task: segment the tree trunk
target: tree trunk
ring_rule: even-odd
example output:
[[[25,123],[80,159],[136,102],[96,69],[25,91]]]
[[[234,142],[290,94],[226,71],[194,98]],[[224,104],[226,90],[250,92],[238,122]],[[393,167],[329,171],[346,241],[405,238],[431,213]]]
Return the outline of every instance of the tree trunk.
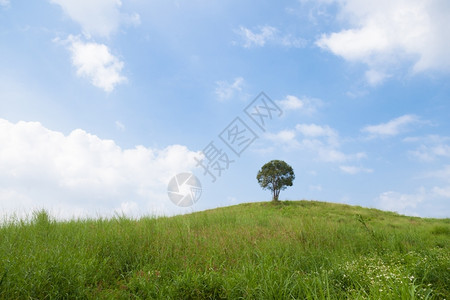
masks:
[[[278,202],[279,200],[279,190],[277,191],[278,190],[274,190],[273,193],[273,197],[272,201],[274,202]]]

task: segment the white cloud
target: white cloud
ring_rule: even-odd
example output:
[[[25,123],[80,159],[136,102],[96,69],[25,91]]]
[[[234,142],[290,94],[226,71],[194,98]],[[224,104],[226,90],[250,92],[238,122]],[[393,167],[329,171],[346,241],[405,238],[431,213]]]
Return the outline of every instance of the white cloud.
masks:
[[[94,86],[102,89],[107,92],[111,92],[115,87],[116,85],[127,81],[127,78],[121,74],[124,64],[124,63],[111,53],[109,48],[105,45],[92,42],[84,42],[78,37],[70,35],[65,42],[69,44],[69,49],[71,53],[71,58],[73,66],[77,69],[77,76],[88,78]]]
[[[338,19],[349,25],[349,28],[329,34],[324,34],[315,42],[320,48],[328,50],[334,54],[352,62],[361,62],[369,66],[369,71],[365,74],[370,84],[380,83],[386,76],[386,71],[393,70],[401,63],[412,63],[412,69],[415,73],[430,70],[437,70],[450,71],[450,55],[448,51],[450,44],[450,17],[450,3],[445,0],[431,0],[427,1],[417,0],[378,1],[366,0],[336,0],[327,2],[331,4],[338,3],[340,10]]]
[[[279,132],[274,134],[272,133],[267,133],[265,136],[266,139],[268,139],[276,144],[281,144],[285,145],[288,149],[295,148],[296,148],[300,146],[297,140],[296,139],[296,134],[294,130],[283,130]]]
[[[322,126],[315,124],[297,124],[295,128],[300,133],[304,136],[308,138],[324,138],[327,140],[327,144],[335,148],[339,146],[340,144],[339,136],[338,132],[327,125]]]
[[[450,215],[449,205],[448,205],[450,197],[450,186],[446,186],[444,187],[435,187],[428,189],[421,187],[416,192],[411,194],[395,192],[396,191],[390,191],[382,193],[375,199],[375,206],[380,209],[397,212],[401,214],[415,216],[429,217],[448,218]]]
[[[362,153],[346,154],[339,150],[340,144],[339,134],[333,129],[328,126],[322,126],[314,124],[297,124],[294,130],[283,130],[275,134],[271,133],[266,134],[265,138],[279,145],[285,146],[285,150],[289,151],[293,149],[299,150],[306,150],[314,154],[319,161],[335,163],[363,159],[366,155]],[[299,133],[302,136],[298,136]]]
[[[385,137],[398,135],[408,129],[408,126],[419,123],[421,122],[417,116],[413,115],[404,115],[394,119],[386,123],[382,123],[377,125],[372,125],[364,127],[361,131],[369,133],[371,137]]]
[[[0,6],[6,7],[10,5],[10,1],[8,0],[0,0]]]
[[[217,81],[216,84],[217,86],[215,90],[215,93],[220,101],[223,101],[228,100],[234,97],[240,93],[241,93],[245,82],[243,77],[236,77],[232,83],[230,83],[226,81]]]
[[[339,150],[315,141],[311,144],[309,140],[304,140],[302,144],[310,146],[309,149],[311,152],[315,153],[320,161],[333,163],[349,161],[350,160],[355,160],[359,158],[359,154],[350,155],[343,152]]]
[[[353,166],[343,165],[339,167],[344,173],[345,173],[353,175],[361,173],[371,173],[374,171],[371,169],[361,167]]]
[[[380,71],[374,70],[367,70],[365,74],[366,79],[370,85],[375,86],[382,83],[386,78],[390,77],[390,76]]]
[[[450,199],[450,186],[445,186],[447,187],[433,187],[432,192],[435,195],[439,197],[448,198]]]
[[[195,166],[194,156],[200,154],[188,150],[185,146],[174,145],[161,149],[154,149],[138,146],[132,149],[121,149],[113,140],[105,140],[79,129],[74,130],[68,135],[48,129],[36,122],[19,122],[15,124],[0,118],[0,202],[8,205],[2,205],[2,209],[9,213],[16,211],[29,211],[34,208],[47,208],[63,217],[91,215],[107,215],[119,210],[126,212],[136,211],[136,205],[141,214],[163,213],[168,214],[179,211],[169,200],[166,193],[167,184],[170,178],[178,173],[193,170]]]
[[[93,1],[89,0],[50,0],[51,3],[58,4],[62,9],[71,19],[80,24],[85,34],[90,35],[96,35],[106,37],[115,32],[122,23],[137,25],[140,23],[140,18],[137,13],[130,15],[119,12],[122,4],[120,0],[97,0]]]
[[[378,208],[385,210],[392,211],[402,214],[411,215],[418,215],[416,208],[421,203],[426,199],[426,193],[424,188],[421,188],[418,193],[414,194],[403,194],[396,192],[392,191],[384,192],[377,197],[375,201]]]
[[[291,130],[283,130],[275,134],[267,133],[268,138],[274,140],[282,142],[288,142],[288,143],[294,140],[296,135],[295,136],[295,132]]]
[[[258,28],[260,29],[260,33],[255,33],[245,27],[241,26],[237,32],[240,36],[241,35],[244,40],[244,45],[242,45],[246,48],[249,48],[254,46],[259,47],[261,47],[265,45],[267,41],[273,39],[277,31],[277,29],[273,27],[269,26],[265,26]]]
[[[247,48],[258,47],[262,47],[268,44],[278,45],[286,47],[302,48],[306,45],[306,41],[303,39],[295,37],[289,34],[285,35],[282,35],[277,28],[270,26],[258,26],[259,34],[243,26],[240,26],[239,30],[236,31],[238,35],[240,35],[243,40],[243,47]]]
[[[439,158],[445,158],[450,157],[450,147],[447,143],[450,139],[449,137],[442,136],[436,135],[431,135],[424,137],[411,137],[403,139],[404,142],[410,142],[408,143],[418,142],[423,143],[415,150],[409,151],[410,156],[419,160],[426,162],[433,161]]]
[[[327,126],[322,126],[314,124],[297,124],[295,129],[305,136],[312,137],[337,137],[338,133],[333,129],[326,125]]]
[[[295,96],[291,95],[287,95],[285,99],[276,102],[281,106],[282,109],[286,111],[293,110],[298,110],[306,113],[309,114],[316,112],[317,108],[321,106],[322,106],[322,101],[318,99],[312,98],[304,97],[301,99]]]
[[[432,177],[441,179],[450,182],[450,165],[446,165],[443,169],[438,170],[427,173],[425,177]]]
[[[302,147],[308,149],[313,153],[315,153],[320,161],[335,163],[340,162],[359,160],[366,157],[366,154],[361,152],[351,154],[347,154],[339,150],[341,143],[341,139],[337,131],[327,125],[323,126],[315,124],[296,124],[296,130],[304,136],[301,142]]]
[[[435,144],[440,143],[444,143],[450,141],[450,137],[437,135],[435,134],[431,134],[433,135],[421,136],[417,136],[407,137],[402,140],[405,142],[416,142],[433,143]]]
[[[421,161],[434,161],[436,158],[441,157],[450,157],[450,146],[448,145],[432,145],[434,146],[420,145],[417,150],[409,151],[410,155],[420,160]]]
[[[130,25],[137,26],[141,24],[140,14],[134,13],[130,15],[123,15],[122,19],[124,24]]]

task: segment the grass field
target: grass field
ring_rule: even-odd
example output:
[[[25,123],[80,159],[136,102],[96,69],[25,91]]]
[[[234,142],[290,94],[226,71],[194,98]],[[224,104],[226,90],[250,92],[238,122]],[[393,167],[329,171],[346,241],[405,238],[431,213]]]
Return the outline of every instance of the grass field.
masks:
[[[169,218],[145,218],[134,220],[121,217],[107,219],[56,222],[44,211],[35,213],[31,220],[9,220],[0,227],[0,299],[263,299],[450,299],[450,219],[429,219],[401,216],[394,213],[352,206],[311,201],[287,201],[274,204],[269,202],[244,204]]]

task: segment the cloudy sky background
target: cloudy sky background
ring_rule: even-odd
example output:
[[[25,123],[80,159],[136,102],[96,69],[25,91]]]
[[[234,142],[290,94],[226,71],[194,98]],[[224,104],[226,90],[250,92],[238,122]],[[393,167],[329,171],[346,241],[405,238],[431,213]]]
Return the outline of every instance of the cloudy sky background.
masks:
[[[256,181],[257,170],[270,159],[282,159],[292,165],[296,174],[294,186],[281,193],[280,199],[305,199],[344,203],[395,211],[404,214],[431,217],[450,217],[450,1],[388,0],[378,1],[362,0],[236,1],[52,0],[48,1],[0,0],[0,211],[2,215],[29,215],[34,209],[45,208],[58,217],[110,216],[120,212],[131,216],[150,215],[169,215],[246,202],[270,200],[270,193],[261,190]],[[194,172],[202,183],[203,192],[199,202],[189,208],[180,208],[171,203],[165,190],[172,175],[186,171]],[[238,115],[254,129],[258,137],[240,157],[235,156],[217,136]],[[212,140],[235,161],[214,183],[196,165],[196,158]],[[283,111],[283,115],[268,122],[266,131],[258,131],[242,111],[263,90]]]

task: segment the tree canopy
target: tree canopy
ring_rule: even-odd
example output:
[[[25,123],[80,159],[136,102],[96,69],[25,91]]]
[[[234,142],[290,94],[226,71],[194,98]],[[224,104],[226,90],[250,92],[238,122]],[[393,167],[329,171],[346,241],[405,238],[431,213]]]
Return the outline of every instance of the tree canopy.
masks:
[[[281,190],[285,190],[288,186],[292,186],[295,178],[295,175],[292,167],[285,162],[281,160],[273,160],[262,166],[257,175],[258,182],[263,189],[268,189],[272,191],[273,196],[272,201],[279,201],[279,194]]]

